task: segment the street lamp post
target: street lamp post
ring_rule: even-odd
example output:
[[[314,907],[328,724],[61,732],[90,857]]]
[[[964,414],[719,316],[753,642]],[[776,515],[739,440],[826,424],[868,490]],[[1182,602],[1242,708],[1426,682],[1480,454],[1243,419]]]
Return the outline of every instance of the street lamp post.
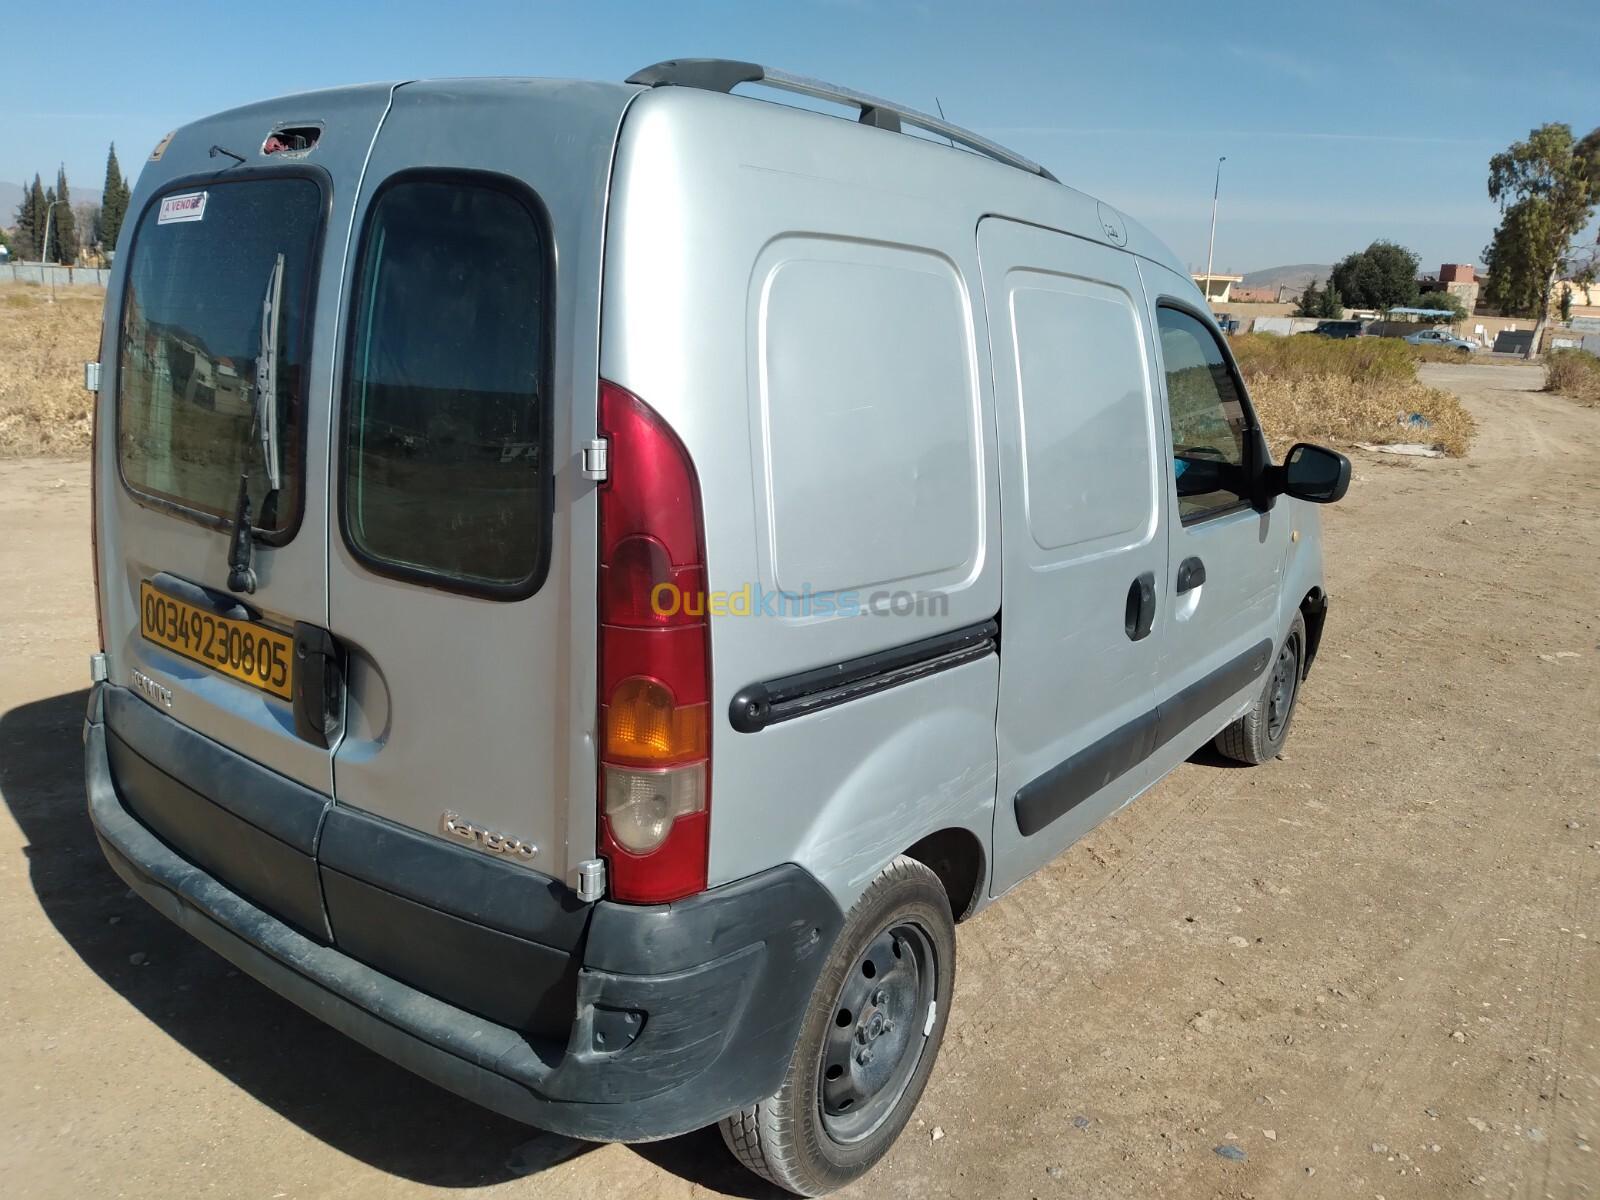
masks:
[[[1218,202],[1220,187],[1220,172],[1222,163],[1226,161],[1226,156],[1220,156],[1217,161],[1216,176],[1214,184],[1213,205],[1212,211],[1205,286],[1205,294],[1208,304],[1211,299],[1212,277]]]
[[[48,271],[47,257],[50,241],[50,231],[54,208],[62,202],[59,198],[46,204],[47,217],[43,240],[39,249],[42,272],[48,272],[50,276],[50,295],[47,303],[53,303],[55,298],[54,273]]]

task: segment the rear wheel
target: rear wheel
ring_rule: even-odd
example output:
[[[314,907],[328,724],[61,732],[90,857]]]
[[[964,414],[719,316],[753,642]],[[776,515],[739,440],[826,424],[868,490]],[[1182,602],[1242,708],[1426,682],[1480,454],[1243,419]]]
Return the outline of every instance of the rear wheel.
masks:
[[[1306,630],[1303,617],[1297,612],[1269,672],[1263,691],[1250,711],[1219,734],[1214,743],[1218,751],[1229,758],[1252,765],[1259,765],[1276,756],[1286,742],[1303,671],[1306,641]]]
[[[926,1084],[944,1032],[954,980],[955,930],[946,891],[935,874],[921,863],[901,855],[877,877],[851,911],[815,990],[785,1080],[776,1094],[724,1119],[719,1126],[730,1151],[749,1169],[797,1195],[814,1196],[836,1189],[868,1171],[900,1135]]]

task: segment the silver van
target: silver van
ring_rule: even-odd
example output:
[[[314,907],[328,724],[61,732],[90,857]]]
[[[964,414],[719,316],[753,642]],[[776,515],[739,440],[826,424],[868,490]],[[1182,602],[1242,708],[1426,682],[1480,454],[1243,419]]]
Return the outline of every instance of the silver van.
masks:
[[[1225,341],[1180,262],[1135,222],[982,137],[885,100],[746,63],[683,59],[646,68],[624,84],[502,79],[367,85],[278,99],[197,121],[161,142],[142,171],[116,257],[98,366],[94,506],[100,639],[85,735],[89,810],[109,863],[146,900],[248,974],[380,1054],[485,1107],[580,1139],[645,1141],[717,1124],[738,1159],[794,1193],[823,1193],[865,1172],[893,1144],[924,1089],[949,1018],[958,923],[1004,893],[1207,743],[1249,764],[1277,754],[1327,611],[1315,505],[1344,494],[1349,462],[1305,444],[1274,464]],[[798,94],[809,108],[732,94],[734,87]]]

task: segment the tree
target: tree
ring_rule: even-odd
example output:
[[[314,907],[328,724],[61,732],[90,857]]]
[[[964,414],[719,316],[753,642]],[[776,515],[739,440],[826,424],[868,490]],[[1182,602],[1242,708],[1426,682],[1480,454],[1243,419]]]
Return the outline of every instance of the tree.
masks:
[[[1324,294],[1319,287],[1319,281],[1314,278],[1302,292],[1293,315],[1307,318],[1323,316],[1322,308]]]
[[[42,260],[42,247],[39,242],[44,233],[45,197],[40,178],[37,173],[31,187],[25,190],[23,200],[16,213],[16,253],[20,260]]]
[[[1527,357],[1536,358],[1548,322],[1556,281],[1564,271],[1579,277],[1595,272],[1594,255],[1585,256],[1579,240],[1600,200],[1600,128],[1575,143],[1570,125],[1552,122],[1530,132],[1528,140],[1517,142],[1489,160],[1488,196],[1501,205],[1502,220],[1483,256],[1489,273],[1484,297],[1504,313],[1535,317],[1536,325]]]
[[[1317,316],[1324,318],[1341,319],[1344,315],[1344,304],[1339,291],[1330,282],[1330,286],[1322,291],[1319,297]]]
[[[74,211],[80,243],[85,247],[97,247],[101,240],[99,234],[101,219],[101,210],[99,205],[89,201],[80,201],[74,207]]]
[[[1464,304],[1458,296],[1450,292],[1441,290],[1424,293],[1417,298],[1416,308],[1448,310],[1451,314],[1450,320],[1455,323],[1464,320],[1468,315]]]
[[[58,177],[55,192],[55,203],[53,229],[56,262],[69,265],[76,262],[79,246],[75,214],[72,209],[68,185],[63,166],[58,169]]]
[[[1333,269],[1330,284],[1350,307],[1386,310],[1396,306],[1413,306],[1418,294],[1417,275],[1420,259],[1405,247],[1389,241],[1377,240],[1365,250],[1350,254]]]
[[[112,142],[108,156],[101,208],[99,240],[106,251],[114,251],[125,216],[129,199],[129,192],[120,170],[114,144]]]

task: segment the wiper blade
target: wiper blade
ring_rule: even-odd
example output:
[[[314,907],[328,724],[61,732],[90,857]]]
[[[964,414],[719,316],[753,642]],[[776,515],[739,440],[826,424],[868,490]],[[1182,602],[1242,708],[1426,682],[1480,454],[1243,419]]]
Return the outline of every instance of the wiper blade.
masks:
[[[284,255],[279,253],[271,272],[262,305],[260,343],[256,364],[255,413],[256,436],[261,449],[261,459],[270,492],[277,492],[281,486],[279,447],[277,378],[278,342],[285,262]]]
[[[260,336],[256,365],[251,434],[260,450],[261,465],[268,485],[262,508],[264,514],[272,514],[276,495],[281,487],[278,420],[277,377],[278,343],[285,259],[279,252],[269,277],[261,308]],[[249,491],[249,468],[246,462],[241,471],[229,547],[229,589],[237,592],[254,593],[258,580],[252,566],[254,540]]]

